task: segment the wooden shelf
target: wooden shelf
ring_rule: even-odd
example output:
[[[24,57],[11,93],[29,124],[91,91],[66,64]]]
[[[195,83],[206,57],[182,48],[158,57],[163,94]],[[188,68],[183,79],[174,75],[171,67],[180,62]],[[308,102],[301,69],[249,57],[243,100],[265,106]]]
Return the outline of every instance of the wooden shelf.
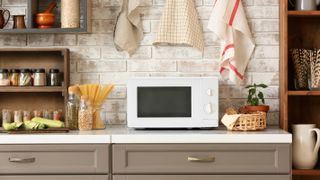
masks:
[[[300,176],[320,176],[320,169],[303,170],[297,169],[293,169],[292,172],[293,175]]]
[[[307,16],[314,17],[320,17],[320,11],[288,11],[288,16],[291,17],[309,17]]]
[[[87,30],[84,28],[51,28],[45,29],[31,28],[27,28],[25,29],[2,29],[1,28],[0,33],[7,34],[16,34],[39,33],[87,33]]]
[[[288,95],[291,96],[320,96],[320,91],[297,91],[291,90],[293,91],[288,91]]]
[[[65,88],[60,86],[61,87],[33,87],[35,86],[29,87],[20,87],[11,86],[7,87],[0,87],[0,92],[28,92],[32,93],[47,92],[64,92]]]

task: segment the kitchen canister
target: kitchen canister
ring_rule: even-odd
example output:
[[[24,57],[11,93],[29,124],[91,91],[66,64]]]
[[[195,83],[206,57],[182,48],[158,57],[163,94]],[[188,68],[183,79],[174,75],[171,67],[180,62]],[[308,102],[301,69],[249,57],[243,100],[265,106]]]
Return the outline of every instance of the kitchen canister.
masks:
[[[61,27],[64,28],[79,28],[80,26],[80,0],[61,0]]]
[[[317,5],[316,0],[296,0],[296,6],[295,4],[296,10],[315,10],[317,9]]]
[[[293,166],[297,169],[313,169],[315,166],[317,162],[318,158],[318,153],[320,142],[320,131],[316,126],[315,124],[296,124],[292,126],[293,132]],[[317,136],[314,135],[315,132]]]
[[[312,50],[304,49],[291,49],[290,52],[291,52],[292,60],[294,68],[294,73],[295,79],[294,77],[295,83],[294,81],[295,87],[295,89],[300,90],[307,90],[309,89],[310,69],[310,59],[313,53]]]
[[[320,90],[320,49],[315,49],[314,51],[313,49],[313,54],[311,58],[310,58],[311,78],[311,85],[310,85],[312,90]]]

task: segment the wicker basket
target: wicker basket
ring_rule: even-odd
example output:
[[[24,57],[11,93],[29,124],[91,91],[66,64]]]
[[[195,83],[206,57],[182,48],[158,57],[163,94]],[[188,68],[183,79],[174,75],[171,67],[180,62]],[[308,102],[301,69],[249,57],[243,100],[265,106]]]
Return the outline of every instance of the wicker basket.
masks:
[[[265,112],[257,112],[253,114],[241,114],[241,116],[240,116],[232,129],[234,131],[249,131],[262,130],[266,128],[266,120],[267,116]]]

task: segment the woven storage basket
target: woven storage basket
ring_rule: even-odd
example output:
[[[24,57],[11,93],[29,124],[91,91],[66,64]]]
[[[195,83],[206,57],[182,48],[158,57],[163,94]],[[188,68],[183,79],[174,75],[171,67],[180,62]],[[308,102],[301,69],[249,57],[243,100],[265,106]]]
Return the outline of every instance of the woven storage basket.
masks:
[[[241,114],[241,115],[236,122],[233,128],[231,129],[234,131],[247,131],[262,130],[266,128],[266,118],[267,116],[265,112],[255,112],[257,113],[249,114]]]

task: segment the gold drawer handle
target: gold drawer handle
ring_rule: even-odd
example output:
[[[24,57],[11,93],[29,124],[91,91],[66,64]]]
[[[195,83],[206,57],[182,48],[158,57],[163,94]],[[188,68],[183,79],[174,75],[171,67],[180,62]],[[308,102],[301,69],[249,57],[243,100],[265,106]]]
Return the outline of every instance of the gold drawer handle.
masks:
[[[189,156],[188,159],[189,162],[214,162],[215,160],[215,158],[213,157],[207,157],[203,158],[193,157]]]
[[[32,157],[34,158],[9,158],[9,162],[16,163],[31,163],[35,162],[36,158]]]

